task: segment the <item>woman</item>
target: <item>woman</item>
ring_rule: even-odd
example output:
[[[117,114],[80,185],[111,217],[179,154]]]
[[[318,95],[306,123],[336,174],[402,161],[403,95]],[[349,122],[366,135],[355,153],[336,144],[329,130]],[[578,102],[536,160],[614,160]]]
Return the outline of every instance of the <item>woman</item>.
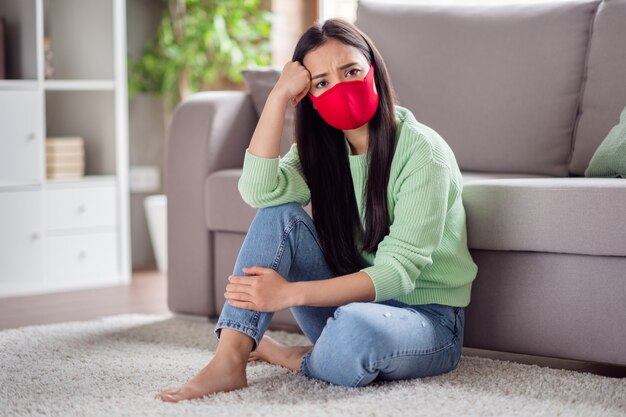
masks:
[[[345,386],[364,386],[375,380],[396,380],[436,375],[454,370],[460,359],[463,340],[464,308],[469,304],[471,285],[478,271],[467,248],[465,214],[461,200],[462,180],[454,155],[444,140],[433,130],[417,121],[408,109],[394,105],[393,92],[385,64],[369,38],[353,25],[335,18],[307,29],[297,44],[292,62],[287,63],[267,100],[246,153],[238,189],[246,203],[259,208],[244,241],[224,295],[227,300],[214,330],[220,340],[213,360],[181,388],[161,392],[160,399],[174,402],[247,387],[246,366],[249,360],[262,360],[286,367],[302,375]],[[263,335],[274,312],[289,308],[312,346],[284,346]],[[277,158],[285,111],[288,104],[296,106],[296,141],[284,158]],[[314,221],[303,208],[310,200]]]

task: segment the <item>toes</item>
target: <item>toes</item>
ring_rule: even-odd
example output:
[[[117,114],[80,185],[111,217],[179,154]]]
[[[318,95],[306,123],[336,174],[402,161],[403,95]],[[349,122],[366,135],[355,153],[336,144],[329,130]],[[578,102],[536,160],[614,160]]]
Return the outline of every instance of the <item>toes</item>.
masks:
[[[162,401],[167,402],[175,402],[179,401],[179,399],[176,394],[170,393],[161,393],[159,397]]]
[[[182,400],[192,399],[196,397],[189,392],[183,392],[179,389],[171,392],[166,392],[162,393],[161,398],[162,401],[169,402],[178,402]]]
[[[168,394],[162,394],[160,397],[161,401],[166,402],[177,402]]]
[[[262,358],[262,356],[258,347],[256,350],[250,352],[249,355],[249,359],[256,360],[258,360]]]
[[[154,397],[160,399],[164,401],[174,402],[178,400],[176,398],[179,393],[181,389],[180,387],[178,388],[169,388],[162,391]]]

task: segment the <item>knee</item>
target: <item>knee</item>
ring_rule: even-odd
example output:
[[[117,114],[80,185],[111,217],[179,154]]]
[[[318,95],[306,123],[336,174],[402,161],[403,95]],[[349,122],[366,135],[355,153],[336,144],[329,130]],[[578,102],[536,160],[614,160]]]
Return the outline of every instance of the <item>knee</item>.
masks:
[[[309,215],[296,201],[273,206],[259,208],[255,217],[256,222],[260,221],[265,223],[268,222],[273,224],[276,223],[284,228],[295,219],[300,219],[312,227],[313,221]]]

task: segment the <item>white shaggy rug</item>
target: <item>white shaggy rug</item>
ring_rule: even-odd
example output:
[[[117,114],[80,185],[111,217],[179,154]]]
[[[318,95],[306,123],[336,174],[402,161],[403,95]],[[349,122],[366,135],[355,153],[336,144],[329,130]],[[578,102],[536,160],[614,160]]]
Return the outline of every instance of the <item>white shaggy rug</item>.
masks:
[[[133,314],[107,317],[98,320],[26,327],[0,331],[0,416],[224,416],[233,417],[256,416],[394,416],[558,416],[626,416],[626,380],[482,358],[463,356],[457,370],[444,375],[407,381],[377,382],[364,388],[345,388],[302,377],[284,368],[259,362],[251,363],[248,368],[248,388],[175,404],[162,402],[154,397],[162,388],[177,386],[191,377],[208,362],[216,345],[212,324],[204,320],[152,315]],[[270,336],[289,344],[307,343],[303,335],[269,331]]]

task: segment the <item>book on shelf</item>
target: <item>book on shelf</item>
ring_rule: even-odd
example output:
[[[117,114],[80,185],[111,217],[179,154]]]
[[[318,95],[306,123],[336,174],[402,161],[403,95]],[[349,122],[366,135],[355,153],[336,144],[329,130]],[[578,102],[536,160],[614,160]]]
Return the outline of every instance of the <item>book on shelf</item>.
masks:
[[[46,150],[55,152],[56,151],[70,151],[84,148],[84,141],[82,137],[46,137]]]
[[[72,178],[84,176],[85,172],[84,141],[82,137],[48,137],[46,140],[46,174],[47,178]]]
[[[46,158],[46,163],[49,165],[54,165],[73,164],[82,163],[85,155],[81,152],[72,152],[74,153],[66,152],[57,152],[55,153],[47,153]]]
[[[46,169],[47,178],[73,178],[80,177],[84,176],[84,164],[81,162],[77,163],[48,165]]]

